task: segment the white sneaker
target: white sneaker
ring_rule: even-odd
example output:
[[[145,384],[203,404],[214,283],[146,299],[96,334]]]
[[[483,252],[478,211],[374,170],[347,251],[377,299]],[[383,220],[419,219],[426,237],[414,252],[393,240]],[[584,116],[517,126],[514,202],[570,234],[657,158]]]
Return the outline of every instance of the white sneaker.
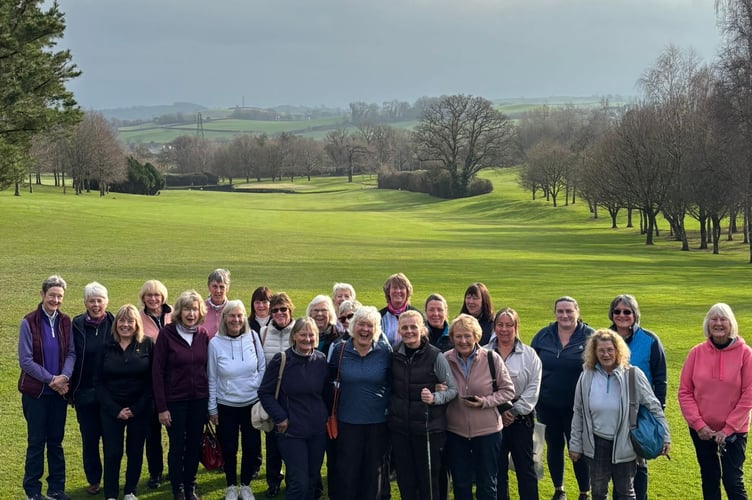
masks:
[[[248,485],[241,485],[240,492],[240,499],[243,500],[255,500],[255,498],[252,492],[252,491]]]
[[[225,500],[238,500],[238,491],[236,486],[232,484],[232,486],[227,487],[226,491]]]
[[[127,494],[123,497],[123,500],[138,500],[135,494],[131,493]]]

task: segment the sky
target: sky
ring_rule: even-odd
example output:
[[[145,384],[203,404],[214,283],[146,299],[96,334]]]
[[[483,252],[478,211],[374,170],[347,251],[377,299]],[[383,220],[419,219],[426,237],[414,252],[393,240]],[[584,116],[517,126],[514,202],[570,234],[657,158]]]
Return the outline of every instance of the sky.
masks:
[[[695,51],[701,61],[714,61],[721,41],[712,0],[126,0],[58,0],[66,15],[67,31],[58,46],[69,49],[83,75],[68,84],[85,110],[190,102],[210,107],[293,105],[343,107],[354,101],[381,103],[395,99],[412,103],[418,97],[463,93],[494,99],[525,97],[640,95],[635,82],[669,44]]]

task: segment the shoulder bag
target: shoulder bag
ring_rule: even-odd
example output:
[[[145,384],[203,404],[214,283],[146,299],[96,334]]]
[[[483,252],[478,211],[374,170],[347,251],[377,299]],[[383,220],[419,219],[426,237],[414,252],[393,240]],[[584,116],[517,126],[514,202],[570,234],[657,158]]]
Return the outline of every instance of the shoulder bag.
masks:
[[[268,413],[263,407],[260,400],[251,407],[251,421],[252,425],[255,429],[267,432],[271,432],[274,428],[275,424],[272,418],[268,414]],[[275,392],[275,399],[278,399],[283,372],[286,362],[286,354],[283,350],[281,354],[281,359]]]
[[[338,437],[337,406],[340,392],[340,371],[343,354],[346,347],[347,341],[343,342],[338,362],[337,375],[336,379],[334,382],[334,393],[332,407],[330,415],[327,420],[326,427],[328,437],[333,440]]]
[[[637,455],[642,458],[647,459],[653,459],[658,457],[662,453],[664,442],[664,428],[651,412],[644,406],[639,404],[636,393],[636,380],[635,367],[630,367],[628,383],[629,391],[629,413],[630,439]]]

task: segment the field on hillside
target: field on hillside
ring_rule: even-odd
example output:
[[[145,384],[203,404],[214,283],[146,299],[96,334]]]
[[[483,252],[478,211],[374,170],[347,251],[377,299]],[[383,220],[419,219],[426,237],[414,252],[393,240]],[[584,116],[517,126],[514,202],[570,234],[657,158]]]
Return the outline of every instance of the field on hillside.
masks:
[[[720,256],[706,251],[680,252],[678,243],[669,240],[667,226],[654,246],[646,247],[636,228],[625,228],[623,215],[614,231],[607,216],[594,221],[583,204],[554,208],[543,200],[532,201],[518,186],[514,169],[486,172],[496,188],[492,194],[461,200],[441,200],[410,192],[375,190],[375,178],[360,177],[350,184],[343,178],[299,179],[282,187],[299,190],[297,194],[228,193],[164,190],[158,198],[116,194],[100,198],[96,192],[77,196],[46,185],[15,198],[10,191],[0,192],[0,304],[0,405],[5,423],[1,430],[0,498],[20,498],[26,433],[18,391],[17,341],[20,318],[38,305],[40,282],[50,274],[60,273],[70,285],[62,310],[73,316],[83,311],[82,288],[94,279],[109,288],[111,312],[124,303],[137,301],[138,290],[145,279],[161,279],[174,299],[186,287],[206,294],[206,277],[213,268],[226,267],[233,273],[229,296],[247,301],[253,289],[261,284],[290,294],[299,317],[314,294],[329,293],[336,281],[352,282],[362,303],[383,306],[382,282],[390,273],[405,272],[415,288],[412,303],[422,309],[425,296],[438,291],[448,299],[452,316],[458,312],[466,286],[480,280],[489,287],[496,310],[507,305],[519,310],[523,341],[553,319],[553,300],[561,294],[577,297],[584,321],[595,327],[606,327],[609,301],[618,293],[634,293],[642,309],[643,326],[660,334],[669,362],[668,416],[673,436],[671,462],[663,458],[651,463],[651,499],[699,499],[700,481],[694,451],[676,401],[679,370],[689,348],[703,340],[701,326],[706,311],[714,302],[728,302],[736,313],[742,336],[752,337],[752,301],[748,292],[752,268],[748,263],[748,249],[741,241],[723,242]],[[68,489],[74,499],[86,498],[75,412],[69,411],[65,446],[68,469]],[[224,476],[202,472],[199,481],[203,499],[223,499]],[[541,482],[541,498],[551,498],[552,488],[548,474]],[[165,487],[154,494],[142,487],[139,499],[165,498]],[[571,467],[567,466],[566,490],[576,492]],[[260,479],[253,484],[254,493],[261,496],[266,487]],[[752,478],[752,465],[744,467],[748,486]]]

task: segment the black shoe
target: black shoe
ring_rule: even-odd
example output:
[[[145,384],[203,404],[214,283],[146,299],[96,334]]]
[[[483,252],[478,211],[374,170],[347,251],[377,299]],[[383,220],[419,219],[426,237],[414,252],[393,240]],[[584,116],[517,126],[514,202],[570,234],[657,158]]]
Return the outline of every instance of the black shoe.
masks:
[[[47,495],[48,499],[57,500],[71,500],[71,497],[67,495],[64,491],[60,490],[56,491],[48,491]]]
[[[580,493],[578,497],[578,500],[589,500],[589,498],[590,498],[588,493]]]
[[[567,500],[567,497],[565,492],[557,489],[552,497],[552,500]]]
[[[162,480],[162,476],[160,475],[153,475],[149,477],[149,479],[147,485],[149,489],[158,489]]]
[[[278,484],[274,485],[270,485],[267,490],[266,493],[266,497],[269,498],[273,498],[277,496],[279,494],[280,490],[280,486],[281,485]]]
[[[35,493],[30,496],[26,495],[26,500],[46,500],[46,498],[40,493]]]

